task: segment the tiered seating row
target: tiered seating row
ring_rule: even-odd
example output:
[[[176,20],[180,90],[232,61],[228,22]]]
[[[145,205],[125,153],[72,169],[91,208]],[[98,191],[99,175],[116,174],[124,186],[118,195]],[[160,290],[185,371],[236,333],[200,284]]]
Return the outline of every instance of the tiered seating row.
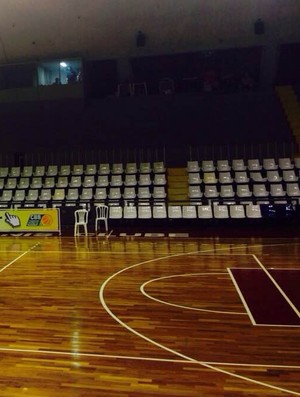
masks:
[[[153,164],[147,163],[135,164],[137,163],[128,163],[124,165],[120,163],[108,164],[110,163],[79,165],[64,165],[60,166],[54,165],[44,166],[4,167],[0,167],[0,207],[20,206],[29,207],[38,206],[79,205],[83,203],[92,203],[125,200],[165,200],[167,195],[165,187],[167,183],[164,162],[154,162]]]
[[[191,161],[187,163],[189,190],[189,197],[192,201],[205,199],[225,202],[229,200],[233,200],[239,202],[244,199],[258,201],[263,200],[292,199],[300,197],[299,175],[300,163],[300,159],[292,160],[288,158],[280,158],[277,163],[274,159],[265,159],[261,162],[257,159],[248,160],[246,164],[243,159],[233,160],[230,165],[228,160],[219,160],[216,164],[212,161],[204,161],[200,164],[196,161]]]

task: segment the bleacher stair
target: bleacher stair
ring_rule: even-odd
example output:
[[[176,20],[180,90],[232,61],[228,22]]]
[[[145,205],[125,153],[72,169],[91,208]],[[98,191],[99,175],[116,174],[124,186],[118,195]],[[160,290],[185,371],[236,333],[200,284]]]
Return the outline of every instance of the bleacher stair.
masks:
[[[189,200],[188,195],[188,177],[186,168],[168,168],[167,171],[168,187],[167,192],[168,190],[168,199],[169,203],[185,204]]]

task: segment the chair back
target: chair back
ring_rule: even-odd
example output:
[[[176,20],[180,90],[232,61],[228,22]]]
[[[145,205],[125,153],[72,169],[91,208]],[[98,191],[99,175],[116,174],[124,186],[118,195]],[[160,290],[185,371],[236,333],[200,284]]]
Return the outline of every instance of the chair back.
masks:
[[[88,223],[88,215],[89,211],[85,209],[79,209],[74,212],[75,220],[75,224],[79,224],[83,225]]]
[[[108,206],[104,205],[96,205],[95,208],[96,214],[96,218],[99,219],[106,219],[108,218],[108,214],[109,210]]]

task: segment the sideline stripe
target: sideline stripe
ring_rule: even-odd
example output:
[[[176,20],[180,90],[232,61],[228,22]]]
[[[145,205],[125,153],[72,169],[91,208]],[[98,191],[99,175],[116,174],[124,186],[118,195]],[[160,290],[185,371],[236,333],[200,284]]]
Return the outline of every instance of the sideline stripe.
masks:
[[[89,353],[68,352],[64,351],[47,350],[39,349],[37,350],[33,349],[11,348],[6,348],[0,347],[0,351],[4,353],[28,353],[40,355],[56,355],[69,356],[98,358],[119,359],[130,360],[143,361],[166,362],[178,363],[189,364],[195,364],[194,362],[183,359],[172,359],[152,357],[133,356],[111,355],[107,354]],[[276,368],[284,370],[300,370],[300,366],[294,365],[283,365],[271,364],[269,365],[261,364],[233,363],[221,362],[206,362],[206,364],[213,365],[223,366],[238,367]],[[195,363],[198,365],[198,362]]]
[[[39,242],[37,243],[29,249],[28,250],[24,252],[16,258],[7,264],[7,265],[0,269],[0,273],[2,272],[9,267],[18,260],[30,252],[41,243]]]
[[[287,302],[293,310],[297,315],[300,319],[300,313],[296,306],[293,303],[285,293],[283,290],[270,273],[259,260],[256,256],[257,255],[253,255],[253,257],[258,264],[261,268],[266,274]]]

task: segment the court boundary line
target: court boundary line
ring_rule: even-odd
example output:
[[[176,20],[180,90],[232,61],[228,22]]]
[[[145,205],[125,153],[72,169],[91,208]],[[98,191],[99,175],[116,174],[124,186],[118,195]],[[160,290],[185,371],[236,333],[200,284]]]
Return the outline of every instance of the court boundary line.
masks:
[[[70,351],[48,350],[39,349],[37,350],[33,349],[11,348],[0,347],[0,351],[4,353],[8,353],[12,352],[17,353],[27,353],[39,355],[59,355],[64,356],[83,357],[117,359],[131,360],[138,361],[150,361],[167,362],[189,364],[198,364],[198,361],[194,362],[189,360],[183,359],[177,359],[165,358],[153,357],[131,356],[114,355],[94,353],[75,353]],[[207,361],[206,363],[212,365],[232,366],[266,368],[276,368],[286,370],[294,369],[296,370],[300,370],[300,366],[294,365],[267,364],[243,363],[235,363]]]
[[[6,265],[0,269],[0,273],[1,273],[17,261],[30,252],[40,244],[40,242],[37,243],[26,251],[24,252],[16,258],[14,259]]]

